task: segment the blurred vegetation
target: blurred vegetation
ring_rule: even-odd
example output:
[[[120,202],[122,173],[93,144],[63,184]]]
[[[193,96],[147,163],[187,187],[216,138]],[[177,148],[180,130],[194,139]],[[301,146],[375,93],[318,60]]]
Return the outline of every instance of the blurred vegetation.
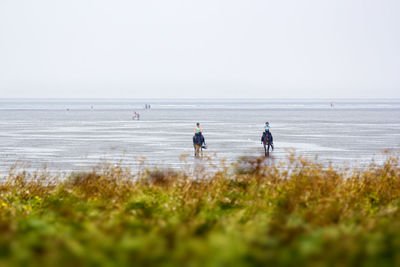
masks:
[[[290,158],[289,162],[268,166],[263,159],[243,158],[233,166],[225,166],[199,176],[184,170],[180,171],[156,169],[142,171],[135,175],[127,168],[112,165],[89,173],[74,173],[62,180],[45,172],[32,173],[12,171],[0,185],[0,266],[92,266],[125,265],[200,266],[382,266],[400,266],[400,172],[398,156],[389,156],[383,165],[372,164],[363,170],[339,169],[323,166],[300,157]]]

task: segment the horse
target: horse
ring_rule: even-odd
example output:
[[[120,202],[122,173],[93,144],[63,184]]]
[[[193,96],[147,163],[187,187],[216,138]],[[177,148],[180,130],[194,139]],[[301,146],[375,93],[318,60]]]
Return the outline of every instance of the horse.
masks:
[[[269,131],[265,133],[264,133],[262,138],[262,142],[264,147],[265,155],[266,157],[269,156],[269,152],[270,146],[274,151],[273,142],[273,138],[270,132]]]
[[[204,138],[201,133],[196,133],[193,137],[194,155],[196,157],[200,155],[203,156],[203,151],[202,151],[204,140]]]

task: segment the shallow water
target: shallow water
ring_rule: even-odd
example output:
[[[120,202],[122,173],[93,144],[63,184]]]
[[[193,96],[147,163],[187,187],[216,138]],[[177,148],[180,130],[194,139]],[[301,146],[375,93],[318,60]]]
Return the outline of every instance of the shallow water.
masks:
[[[15,162],[24,162],[27,169],[36,169],[45,166],[50,170],[72,171],[77,170],[87,170],[103,161],[116,162],[123,160],[123,164],[136,169],[140,166],[141,155],[146,158],[146,166],[156,165],[166,167],[179,168],[186,164],[179,159],[181,154],[188,154],[186,165],[196,161],[193,157],[192,136],[195,123],[201,122],[208,147],[204,152],[215,161],[225,158],[230,162],[244,155],[258,156],[263,154],[260,138],[265,121],[269,121],[274,138],[275,150],[271,154],[277,161],[286,157],[288,148],[294,148],[297,152],[310,157],[317,157],[325,164],[361,166],[369,163],[373,158],[379,163],[382,159],[380,151],[384,149],[400,150],[400,100],[336,100],[332,109],[328,100],[156,100],[26,100],[4,99],[0,101],[0,173],[6,173]],[[140,121],[132,120],[134,111],[141,113]],[[152,109],[144,110],[144,103],[152,104]]]

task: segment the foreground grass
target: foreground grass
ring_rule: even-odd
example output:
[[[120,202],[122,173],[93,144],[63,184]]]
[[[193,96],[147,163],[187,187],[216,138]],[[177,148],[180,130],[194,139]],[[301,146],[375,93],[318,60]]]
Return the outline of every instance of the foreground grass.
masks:
[[[259,159],[239,164],[234,172],[226,167],[217,172],[205,173],[203,179],[195,179],[187,172],[148,170],[135,175],[121,167],[110,167],[91,173],[72,175],[62,182],[50,183],[55,178],[47,175],[10,174],[6,182],[0,185],[0,265],[64,266],[107,265],[236,266],[254,265],[289,266],[343,266],[347,265],[366,266],[400,266],[400,169],[398,160],[391,156],[383,166],[371,166],[361,171],[326,168],[300,158],[291,160],[288,165],[277,167],[265,166]]]

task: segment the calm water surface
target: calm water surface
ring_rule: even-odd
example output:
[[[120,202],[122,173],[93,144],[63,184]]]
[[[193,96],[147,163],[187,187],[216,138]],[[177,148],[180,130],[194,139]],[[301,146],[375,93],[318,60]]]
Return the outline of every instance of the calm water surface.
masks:
[[[332,108],[328,100],[200,100],[86,100],[24,100],[2,99],[0,103],[0,173],[6,173],[15,162],[25,162],[27,169],[36,169],[45,166],[50,170],[72,171],[77,170],[87,170],[103,161],[118,162],[122,160],[123,164],[138,169],[141,155],[146,158],[146,166],[156,165],[166,167],[179,168],[186,164],[179,159],[181,154],[188,154],[187,165],[196,161],[193,157],[192,136],[195,123],[200,122],[203,128],[208,148],[204,153],[216,161],[222,158],[232,161],[243,155],[251,155],[258,156],[263,154],[260,138],[265,120],[270,122],[276,149],[271,155],[277,160],[286,158],[288,148],[294,148],[297,152],[310,157],[318,157],[324,164],[359,165],[367,164],[373,159],[379,162],[382,158],[380,151],[384,149],[400,150],[400,100],[336,100]],[[140,121],[131,119],[135,111],[141,113]],[[144,103],[151,104],[151,110],[144,110]]]

